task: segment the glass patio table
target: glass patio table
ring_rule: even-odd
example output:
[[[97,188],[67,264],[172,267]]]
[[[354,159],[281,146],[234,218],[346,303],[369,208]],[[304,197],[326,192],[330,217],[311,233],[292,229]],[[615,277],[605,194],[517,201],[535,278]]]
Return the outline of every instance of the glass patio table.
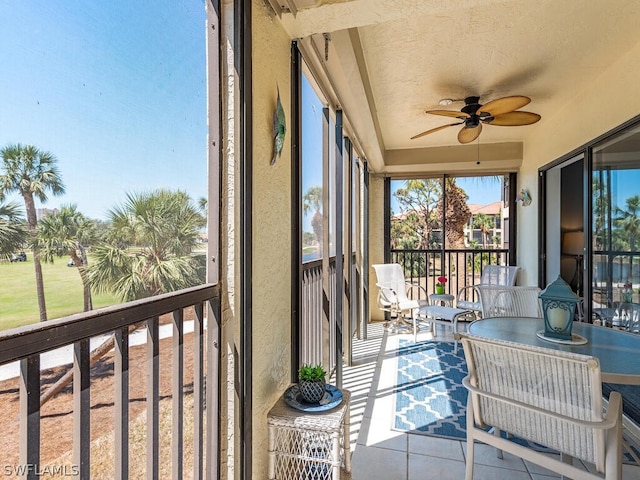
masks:
[[[580,345],[562,344],[541,339],[537,336],[537,332],[544,329],[544,319],[538,318],[499,317],[476,320],[469,325],[468,332],[477,336],[566,351],[597,357],[600,363],[602,381],[606,383],[612,383],[634,385],[640,385],[640,335],[614,329],[583,323],[574,322],[572,332],[585,338],[588,343]]]

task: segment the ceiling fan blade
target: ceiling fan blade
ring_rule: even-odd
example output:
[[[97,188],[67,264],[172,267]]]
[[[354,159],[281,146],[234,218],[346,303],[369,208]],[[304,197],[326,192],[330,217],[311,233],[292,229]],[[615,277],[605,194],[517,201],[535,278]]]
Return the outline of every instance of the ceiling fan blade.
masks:
[[[462,112],[458,111],[444,110],[428,110],[424,113],[450,117],[459,118],[469,118],[470,116],[469,114]]]
[[[463,144],[472,142],[477,139],[480,134],[482,130],[482,125],[481,123],[476,127],[469,128],[464,126],[460,131],[458,135],[458,141]]]
[[[421,133],[411,137],[411,140],[419,138],[427,135],[444,129],[453,126],[459,125],[465,122],[458,122],[460,123],[455,123],[441,126]]]
[[[493,116],[501,115],[518,109],[530,103],[531,99],[525,96],[509,96],[491,101],[481,106],[478,110],[478,114],[485,112]]]
[[[523,111],[514,111],[493,117],[495,118],[486,123],[493,125],[504,126],[516,126],[529,125],[538,122],[541,118],[539,114]]]

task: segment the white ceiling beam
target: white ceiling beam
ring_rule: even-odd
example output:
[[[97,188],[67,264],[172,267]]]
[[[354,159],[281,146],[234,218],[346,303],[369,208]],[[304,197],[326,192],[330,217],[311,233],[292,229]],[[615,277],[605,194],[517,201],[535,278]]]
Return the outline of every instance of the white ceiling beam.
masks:
[[[379,24],[412,17],[429,15],[434,17],[454,15],[456,11],[493,4],[503,4],[505,0],[395,0],[391,2],[387,0],[354,0],[322,4],[311,8],[299,8],[296,15],[282,15],[282,24],[291,37],[300,38],[315,34],[331,32],[370,25]],[[288,0],[297,4],[299,0]]]

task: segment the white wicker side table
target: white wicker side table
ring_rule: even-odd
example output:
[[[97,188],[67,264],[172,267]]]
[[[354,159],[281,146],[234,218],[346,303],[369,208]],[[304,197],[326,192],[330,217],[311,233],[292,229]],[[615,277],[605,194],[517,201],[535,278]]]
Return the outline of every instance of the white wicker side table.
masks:
[[[269,472],[268,470],[268,480],[341,480],[342,469],[350,475],[350,391],[342,390],[343,399],[339,405],[328,411],[309,413],[291,408],[285,403],[283,395],[268,413]]]

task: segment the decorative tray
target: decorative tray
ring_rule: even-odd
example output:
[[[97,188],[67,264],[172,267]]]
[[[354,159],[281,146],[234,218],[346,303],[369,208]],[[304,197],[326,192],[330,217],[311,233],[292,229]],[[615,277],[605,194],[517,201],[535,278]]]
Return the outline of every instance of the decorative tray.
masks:
[[[310,404],[303,400],[300,394],[298,384],[294,384],[285,391],[284,396],[285,403],[294,409],[306,412],[323,412],[337,407],[342,401],[343,396],[341,390],[334,386],[329,384],[325,385],[325,394],[319,403]]]
[[[567,340],[550,337],[544,335],[544,330],[540,330],[535,333],[540,339],[551,342],[560,344],[573,345],[585,345],[589,341],[584,337],[578,334],[572,333],[572,340]]]

